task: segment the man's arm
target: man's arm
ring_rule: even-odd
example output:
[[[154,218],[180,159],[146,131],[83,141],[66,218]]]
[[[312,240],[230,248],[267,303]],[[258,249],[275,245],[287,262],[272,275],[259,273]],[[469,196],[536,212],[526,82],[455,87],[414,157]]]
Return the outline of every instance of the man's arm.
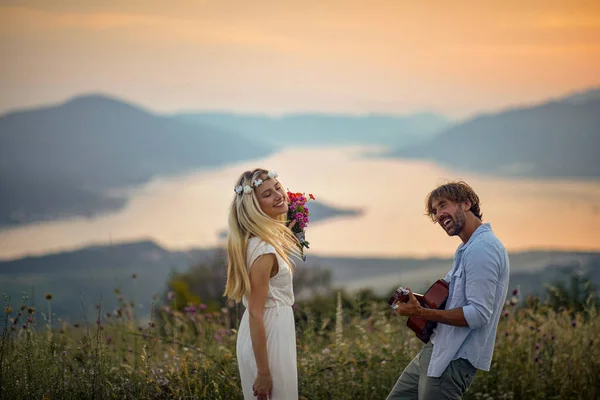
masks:
[[[463,308],[457,308],[449,310],[443,310],[429,309],[422,307],[411,290],[409,289],[409,301],[405,303],[398,303],[397,313],[404,316],[412,316],[442,323],[450,325],[464,327],[469,326],[463,312]]]
[[[463,308],[457,308],[449,310],[444,310],[428,309],[420,306],[420,309],[417,313],[416,317],[422,318],[428,320],[435,321],[446,324],[456,326],[463,327],[470,326],[464,316]]]
[[[421,306],[409,288],[409,301],[403,304],[399,302],[396,310],[400,315],[421,318],[459,327],[469,327],[474,329],[486,325],[489,321],[494,309],[496,286],[499,280],[500,273],[497,255],[493,247],[485,245],[474,249],[464,261],[464,269],[466,277],[465,293],[467,304],[463,307],[447,310],[428,309]]]
[[[464,270],[466,274],[465,296],[468,304],[463,308],[465,318],[471,328],[478,328],[487,325],[490,321],[495,307],[497,286],[500,278],[500,264],[498,250],[489,244],[482,243],[471,250],[465,257]]]

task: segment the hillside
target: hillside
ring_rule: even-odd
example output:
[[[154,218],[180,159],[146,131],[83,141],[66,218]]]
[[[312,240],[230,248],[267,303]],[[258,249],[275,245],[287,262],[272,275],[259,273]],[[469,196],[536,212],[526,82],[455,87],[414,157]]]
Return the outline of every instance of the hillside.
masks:
[[[235,161],[263,157],[274,150],[271,146],[256,143],[252,140],[169,117],[158,116],[140,108],[106,96],[82,96],[59,105],[11,113],[0,118],[0,185],[2,192],[0,199],[0,225],[9,225],[76,216],[91,216],[99,213],[116,210],[124,206],[128,199],[107,195],[107,189],[143,183],[156,176],[173,174],[197,168],[218,166]]]
[[[532,107],[518,108],[503,112],[479,116],[446,129],[439,134],[435,139],[428,142],[397,149],[389,154],[394,157],[428,159],[455,168],[478,173],[487,173],[504,176],[547,178],[600,178],[600,99],[595,91],[590,91],[587,95],[583,93]]]
[[[74,251],[0,262],[0,293],[10,295],[12,299],[20,299],[24,293],[30,297],[30,303],[42,304],[45,293],[53,292],[53,311],[66,319],[79,320],[84,308],[88,318],[95,312],[95,305],[102,302],[105,311],[116,307],[117,301],[114,290],[119,287],[123,294],[141,304],[140,315],[146,315],[150,308],[154,294],[163,294],[168,276],[175,271],[185,271],[192,266],[203,263],[223,262],[224,253],[222,249],[194,249],[187,251],[169,251],[150,241],[144,241],[106,246],[94,246]],[[317,256],[308,251],[307,263],[297,262],[297,269],[328,269],[331,273],[333,287],[343,287],[349,290],[370,288],[379,295],[386,295],[398,286],[409,286],[418,291],[424,290],[435,280],[443,277],[452,265],[452,259],[372,258],[346,258]],[[569,282],[569,274],[575,270],[592,279],[596,287],[600,287],[600,253],[532,251],[520,253],[511,253],[511,287],[520,286],[523,295],[546,292],[543,285],[557,281]]]

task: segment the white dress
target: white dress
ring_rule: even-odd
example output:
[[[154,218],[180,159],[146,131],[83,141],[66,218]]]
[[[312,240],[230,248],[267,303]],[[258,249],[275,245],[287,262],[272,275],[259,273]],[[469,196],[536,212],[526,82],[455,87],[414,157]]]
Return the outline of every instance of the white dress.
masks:
[[[271,399],[276,400],[285,400],[298,399],[297,361],[295,323],[292,307],[294,303],[293,284],[293,278],[290,266],[276,253],[275,248],[258,238],[254,237],[249,239],[247,250],[247,264],[250,268],[252,264],[260,255],[272,253],[276,255],[278,263],[278,273],[269,280],[268,295],[264,311],[264,321],[266,337],[267,354],[273,385]],[[253,386],[257,373],[257,367],[250,334],[248,306],[248,299],[245,295],[242,300],[246,309],[243,315],[239,326],[236,349],[241,383],[245,400],[255,400]]]

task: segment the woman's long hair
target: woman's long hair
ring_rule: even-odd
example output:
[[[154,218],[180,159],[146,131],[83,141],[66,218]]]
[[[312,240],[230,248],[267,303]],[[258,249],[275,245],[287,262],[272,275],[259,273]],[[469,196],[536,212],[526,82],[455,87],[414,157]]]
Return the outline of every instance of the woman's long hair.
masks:
[[[247,263],[247,248],[248,240],[252,237],[258,237],[275,248],[276,252],[289,264],[293,271],[293,266],[289,258],[289,254],[298,254],[297,240],[287,225],[287,215],[283,214],[274,219],[263,212],[256,196],[256,189],[252,184],[256,179],[266,179],[268,171],[263,169],[257,169],[242,173],[235,187],[249,185],[254,189],[249,193],[234,194],[234,198],[231,204],[228,221],[229,228],[227,249],[228,255],[227,280],[224,295],[240,303],[243,296],[250,293],[249,267]],[[285,201],[290,201],[285,193]]]

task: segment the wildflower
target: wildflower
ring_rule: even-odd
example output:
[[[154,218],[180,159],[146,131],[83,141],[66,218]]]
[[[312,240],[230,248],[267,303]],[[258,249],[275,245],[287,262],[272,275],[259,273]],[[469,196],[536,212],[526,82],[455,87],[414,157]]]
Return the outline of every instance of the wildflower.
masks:
[[[28,307],[28,313],[31,314],[35,313],[35,308],[33,307]]]
[[[167,299],[170,301],[172,301],[174,299],[175,295],[176,294],[172,291],[168,291],[167,295]]]
[[[184,308],[184,312],[191,314],[195,314],[196,313],[196,309],[195,306],[191,305],[193,306],[189,306]]]
[[[509,331],[507,331],[509,330],[505,331],[505,336],[509,336]]]
[[[199,306],[201,310],[205,310],[207,309],[207,305],[205,304],[200,304]]]
[[[46,292],[45,299],[49,301],[52,300],[52,293],[47,293]]]
[[[22,327],[22,329],[26,330],[27,329],[27,325],[25,324],[23,324]]]
[[[518,288],[515,288],[512,293],[513,296],[517,296],[519,292]]]
[[[538,344],[537,342],[535,346],[536,350],[539,350],[541,346],[540,346],[539,342]]]
[[[11,306],[7,306],[5,309],[5,313],[7,314],[11,314],[13,310]]]
[[[508,317],[509,315],[509,314],[508,310],[505,310],[503,314],[505,316],[503,317]]]
[[[572,327],[576,327],[577,324],[575,319],[574,321],[573,319],[572,323]]]

